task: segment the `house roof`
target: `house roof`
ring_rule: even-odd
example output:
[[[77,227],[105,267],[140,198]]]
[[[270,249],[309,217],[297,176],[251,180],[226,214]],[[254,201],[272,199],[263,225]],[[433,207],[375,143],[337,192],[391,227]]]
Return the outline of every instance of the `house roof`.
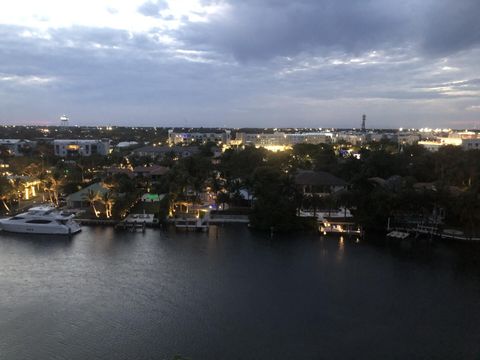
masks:
[[[165,175],[170,169],[168,167],[158,166],[154,166],[152,170],[151,168],[150,175]]]
[[[118,148],[125,148],[135,146],[139,145],[138,144],[138,142],[134,141],[122,141],[124,142],[120,142],[115,146]]]
[[[151,166],[147,166],[149,167],[141,166],[137,166],[132,170],[136,173],[140,173],[148,175],[162,175],[166,174],[169,170],[169,168],[167,167],[162,166],[158,165],[155,165]]]
[[[382,187],[386,185],[386,180],[382,178],[378,177],[372,177],[367,180],[376,185],[382,186]]]
[[[304,171],[299,171],[295,177],[295,183],[298,185],[323,186],[347,186],[348,184],[347,182],[329,173],[321,171],[308,171],[302,170]]]
[[[105,173],[114,174],[125,174],[129,176],[129,177],[133,177],[134,175],[131,169],[127,168],[121,168],[113,166],[112,166],[104,170],[107,172]]]
[[[167,154],[171,152],[175,153],[176,154],[181,154],[185,152],[196,153],[199,151],[198,147],[194,146],[185,147],[179,146],[175,146],[171,147],[167,146],[146,146],[133,150],[134,153],[140,153],[163,154]]]
[[[91,190],[98,193],[101,197],[102,196],[110,190],[106,187],[106,186],[99,182],[100,183],[95,183],[86,187],[79,191],[68,196],[67,196],[66,200],[69,201],[86,201],[87,193]]]

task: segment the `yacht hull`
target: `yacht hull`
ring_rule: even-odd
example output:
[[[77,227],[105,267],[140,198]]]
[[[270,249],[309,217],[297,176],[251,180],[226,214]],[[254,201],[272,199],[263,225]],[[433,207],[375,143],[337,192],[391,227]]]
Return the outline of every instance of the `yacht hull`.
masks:
[[[63,226],[56,225],[52,226],[47,224],[46,225],[38,224],[9,224],[2,221],[0,224],[0,229],[7,232],[18,233],[41,234],[46,234],[69,235],[74,234],[80,232],[81,230],[80,226],[71,226],[61,225]]]
[[[67,235],[75,234],[81,230],[80,225],[73,220],[73,214],[66,214],[55,209],[57,208],[47,205],[43,205],[29,208],[28,211],[5,219],[0,219],[0,229],[8,232],[30,234],[44,234]]]

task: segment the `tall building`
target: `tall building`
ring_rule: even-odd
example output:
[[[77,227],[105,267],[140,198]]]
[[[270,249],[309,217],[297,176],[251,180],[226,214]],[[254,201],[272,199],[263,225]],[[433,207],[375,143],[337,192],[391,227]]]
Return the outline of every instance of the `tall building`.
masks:
[[[364,134],[366,131],[366,117],[365,113],[362,117],[362,122],[361,129]]]

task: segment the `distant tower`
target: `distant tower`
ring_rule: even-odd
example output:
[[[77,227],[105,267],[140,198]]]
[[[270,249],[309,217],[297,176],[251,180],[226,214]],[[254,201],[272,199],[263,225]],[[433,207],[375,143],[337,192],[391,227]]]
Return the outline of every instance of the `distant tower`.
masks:
[[[361,129],[364,134],[366,131],[366,117],[365,113],[362,117],[362,122]]]
[[[61,122],[61,126],[64,127],[68,127],[69,125],[69,119],[66,115],[62,115],[60,118]]]

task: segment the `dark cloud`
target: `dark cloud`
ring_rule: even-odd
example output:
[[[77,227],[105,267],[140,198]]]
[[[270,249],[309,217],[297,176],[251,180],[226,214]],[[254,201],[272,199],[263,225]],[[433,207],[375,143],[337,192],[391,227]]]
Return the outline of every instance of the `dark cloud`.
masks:
[[[425,51],[434,55],[441,56],[446,56],[454,52],[478,46],[480,43],[480,1],[476,0],[437,0],[430,9],[425,19],[426,21],[425,33],[422,44]]]
[[[325,54],[334,51],[343,51],[354,54],[376,49],[413,47],[419,49],[423,55],[443,56],[465,49],[477,46],[480,42],[480,2],[476,0],[425,0],[421,1],[409,0],[402,1],[392,0],[277,0],[255,1],[251,0],[241,1],[229,0],[230,10],[207,23],[193,23],[183,29],[179,36],[190,45],[219,51],[232,55],[239,61],[266,60],[279,56],[294,56],[300,53],[315,51]]]
[[[356,126],[360,114],[368,113],[371,126],[447,126],[455,121],[467,123],[478,119],[477,109],[480,84],[478,25],[474,16],[480,13],[474,0],[405,0],[262,0],[228,0],[228,12],[216,14],[205,22],[193,22],[184,17],[182,26],[176,30],[154,29],[141,33],[98,27],[51,28],[45,31],[23,27],[0,25],[0,121],[18,122],[39,119],[56,119],[59,113],[67,113],[86,125],[101,121],[113,124],[171,125],[210,126]],[[138,10],[145,16],[161,17],[166,5],[162,2],[148,1]],[[202,0],[204,4],[216,4],[216,0]]]
[[[225,15],[219,16],[207,23],[191,24],[184,29],[180,36],[189,44],[202,46],[228,52],[240,60],[269,59],[276,56],[293,56],[301,52],[321,49],[325,52],[342,50],[354,53],[359,53],[382,46],[401,46],[408,42],[407,32],[416,26],[415,21],[418,15],[411,6],[412,1],[401,2],[390,0],[307,0],[291,1],[271,0],[267,1],[246,1],[230,2],[230,11]]]
[[[162,17],[161,14],[162,11],[168,9],[168,4],[163,0],[158,0],[154,1],[150,0],[141,5],[138,9],[138,12],[142,14],[143,15],[153,17]]]

